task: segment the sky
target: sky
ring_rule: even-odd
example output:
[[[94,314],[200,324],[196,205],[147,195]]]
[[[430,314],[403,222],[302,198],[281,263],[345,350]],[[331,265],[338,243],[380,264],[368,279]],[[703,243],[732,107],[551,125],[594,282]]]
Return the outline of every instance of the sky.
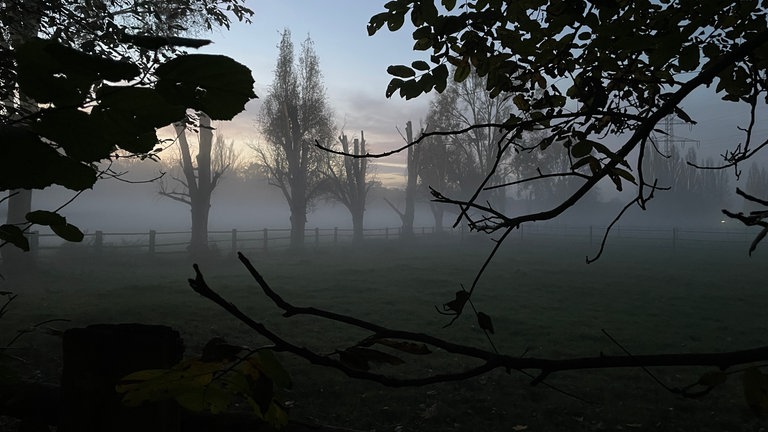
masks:
[[[419,125],[425,118],[431,94],[407,102],[396,95],[389,99],[384,96],[390,78],[385,69],[392,64],[407,64],[416,59],[426,59],[424,53],[412,51],[411,33],[413,29],[407,21],[401,30],[393,33],[384,29],[372,37],[367,35],[366,25],[371,16],[383,11],[384,0],[281,0],[247,1],[255,13],[250,24],[234,22],[230,30],[220,30],[199,36],[213,39],[213,43],[198,52],[225,54],[246,65],[252,70],[257,95],[264,97],[273,78],[281,31],[290,28],[296,47],[308,36],[314,41],[324,79],[329,103],[334,109],[337,126],[353,138],[364,130],[370,151],[379,152],[397,147],[405,143],[398,131],[410,120]],[[675,134],[692,140],[700,155],[718,157],[727,146],[734,146],[744,139],[737,127],[746,125],[746,107],[720,101],[705,88],[692,96],[681,105],[699,123],[695,126],[676,126]],[[256,117],[261,103],[258,99],[248,104],[245,111],[232,121],[219,126],[226,136],[242,142],[260,142]],[[380,180],[388,184],[402,178],[404,155],[396,155],[387,160],[377,160]],[[768,130],[763,124],[757,128],[764,137]]]
[[[249,67],[255,80],[255,92],[260,98],[264,97],[273,79],[281,33],[285,28],[291,31],[296,50],[308,36],[313,40],[320,63],[329,104],[334,108],[336,125],[350,137],[358,137],[363,130],[370,152],[379,152],[402,146],[404,142],[399,133],[409,120],[418,126],[426,114],[430,97],[406,101],[397,96],[387,99],[384,94],[390,78],[386,71],[388,65],[408,63],[425,55],[412,51],[411,29],[406,24],[401,31],[394,33],[384,30],[373,36],[368,36],[366,26],[371,16],[383,11],[383,1],[339,0],[292,0],[278,1],[247,1],[255,13],[250,24],[234,22],[230,30],[222,30],[198,36],[212,39],[214,43],[196,52],[227,55]],[[231,121],[219,126],[225,136],[244,141],[259,142],[256,119],[261,100],[257,99],[247,104],[246,111]],[[403,156],[394,156],[386,160],[376,160],[380,181],[393,180],[392,175],[401,177]]]

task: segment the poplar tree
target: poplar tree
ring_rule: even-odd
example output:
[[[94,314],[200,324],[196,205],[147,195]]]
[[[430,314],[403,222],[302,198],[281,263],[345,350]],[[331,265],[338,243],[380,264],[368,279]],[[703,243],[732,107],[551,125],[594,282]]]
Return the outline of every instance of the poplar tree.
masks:
[[[307,214],[313,202],[323,190],[328,154],[317,148],[316,142],[328,148],[334,145],[335,128],[331,109],[327,101],[318,59],[312,40],[308,37],[302,44],[298,58],[294,55],[294,46],[289,29],[285,29],[282,34],[274,80],[264,100],[259,116],[259,122],[265,145],[255,148],[267,174],[269,183],[279,188],[289,205],[291,230],[290,239],[291,250],[303,248]]]

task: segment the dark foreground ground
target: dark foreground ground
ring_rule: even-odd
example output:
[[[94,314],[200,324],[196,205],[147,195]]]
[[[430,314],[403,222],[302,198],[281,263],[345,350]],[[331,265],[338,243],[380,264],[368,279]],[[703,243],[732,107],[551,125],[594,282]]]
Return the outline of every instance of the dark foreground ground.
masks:
[[[538,240],[510,239],[482,278],[474,301],[477,307],[492,317],[496,332],[492,340],[500,352],[538,357],[561,358],[623,354],[600,330],[604,329],[633,354],[727,351],[767,345],[766,249],[747,259],[745,244],[691,242],[674,245],[615,239],[600,262],[584,265],[584,255],[595,250],[585,242],[553,238]],[[751,412],[744,401],[740,375],[733,373],[725,384],[701,399],[684,399],[666,391],[641,370],[585,370],[552,375],[545,383],[576,396],[571,397],[543,385],[530,387],[530,378],[522,373],[498,371],[468,381],[394,390],[375,383],[356,381],[290,356],[280,357],[293,376],[294,388],[281,397],[292,406],[290,414],[293,419],[361,430],[392,431],[765,431],[768,423]],[[436,313],[435,307],[452,299],[461,282],[468,287],[491,245],[485,238],[428,240],[423,238],[414,243],[370,243],[364,248],[342,245],[307,251],[302,255],[248,253],[254,263],[276,290],[297,305],[314,306],[361,317],[386,326],[428,333],[462,343],[489,349],[488,342],[468,314],[446,329],[447,318]],[[189,354],[198,353],[209,338],[219,335],[234,343],[255,347],[268,343],[215,305],[191,291],[185,280],[194,274],[184,255],[147,256],[105,253],[97,257],[75,246],[40,256],[34,278],[19,284],[8,278],[0,288],[20,294],[0,322],[0,342],[5,343],[18,332],[36,323],[54,318],[70,320],[50,324],[60,329],[98,323],[136,322],[171,325],[182,333]],[[201,264],[210,286],[247,312],[294,341],[326,353],[348,346],[367,335],[343,326],[307,318],[283,318],[234,258],[220,257]],[[60,339],[41,332],[31,332],[14,343],[13,356],[24,361],[4,359],[3,366],[29,378],[55,383],[60,373]],[[405,374],[455,370],[468,365],[465,360],[440,353],[426,357],[408,357],[404,367],[382,370]],[[694,382],[707,368],[664,368],[650,371],[669,387],[681,387]]]

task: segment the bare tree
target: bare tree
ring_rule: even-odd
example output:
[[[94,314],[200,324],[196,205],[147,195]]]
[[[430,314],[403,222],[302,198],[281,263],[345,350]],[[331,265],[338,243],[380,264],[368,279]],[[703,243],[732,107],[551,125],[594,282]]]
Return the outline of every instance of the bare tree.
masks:
[[[367,179],[368,165],[368,159],[361,157],[336,156],[328,159],[328,166],[327,170],[328,180],[327,187],[330,195],[336,200],[342,203],[351,213],[353,225],[353,240],[360,243],[363,239],[364,216],[367,194],[375,182]],[[359,139],[355,137],[351,146],[346,133],[339,136],[342,152],[353,155],[360,156],[367,154],[364,132],[362,130]]]
[[[210,118],[203,113],[197,113],[198,123],[198,143],[196,153],[187,138],[188,123],[180,122],[174,124],[178,139],[179,156],[176,160],[182,176],[171,176],[179,188],[172,188],[164,181],[160,182],[160,195],[184,203],[190,207],[191,215],[191,235],[190,250],[194,257],[205,254],[208,249],[208,222],[212,193],[225,173],[235,166],[239,156],[234,147],[234,142],[226,142],[223,135],[218,132],[214,143],[213,138],[213,130]]]
[[[327,102],[318,60],[312,40],[307,38],[301,46],[301,52],[296,62],[290,31],[286,29],[282,34],[274,80],[262,106],[259,119],[261,131],[266,141],[265,146],[254,148],[266,169],[270,184],[279,187],[290,207],[291,237],[291,249],[303,248],[307,213],[310,205],[321,193],[329,155],[315,147],[315,143],[333,147],[335,131],[330,107]]]
[[[402,211],[393,203],[389,199],[384,198],[387,203],[399,216],[402,222],[401,232],[400,234],[402,238],[411,238],[414,234],[415,204],[416,196],[418,188],[419,166],[419,149],[412,146],[407,150],[407,179],[405,193],[405,209]],[[413,142],[413,132],[412,121],[407,121],[405,129],[406,135],[403,137],[406,142]]]

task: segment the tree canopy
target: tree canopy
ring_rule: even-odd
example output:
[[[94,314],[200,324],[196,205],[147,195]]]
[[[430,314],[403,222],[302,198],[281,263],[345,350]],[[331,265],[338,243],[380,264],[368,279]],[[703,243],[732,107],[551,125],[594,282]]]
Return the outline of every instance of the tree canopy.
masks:
[[[372,17],[367,27],[371,36],[385,27],[397,32],[408,17],[417,29],[413,32],[414,50],[431,52],[430,63],[420,60],[387,68],[393,77],[385,94],[413,98],[432,90],[445,91],[449,78],[449,66],[453,66],[453,81],[465,81],[473,70],[486,80],[486,89],[491,96],[510,98],[519,110],[497,125],[506,131],[499,143],[498,158],[511,151],[552,151],[551,147],[567,152],[570,168],[560,173],[534,176],[525,181],[540,181],[550,177],[571,176],[581,178],[577,189],[548,210],[511,216],[470,200],[453,200],[438,194],[437,199],[486,213],[476,220],[466,215],[471,228],[483,231],[511,230],[526,222],[553,219],[580,200],[604,178],[610,179],[620,191],[628,182],[637,186],[637,196],[631,203],[642,207],[662,185],[644,175],[643,154],[658,150],[653,135],[660,120],[671,114],[689,123],[696,123],[681,107],[694,90],[703,89],[724,100],[749,106],[750,118],[744,119],[744,140],[724,152],[724,161],[718,167],[735,167],[767,144],[754,137],[756,108],[766,101],[768,55],[766,9],[762,1],[710,1],[677,0],[601,1],[530,0],[515,2],[481,0],[458,3],[454,0],[395,0],[385,3],[385,11]],[[539,139],[530,145],[516,145],[514,139],[529,131],[539,133]],[[622,145],[609,145],[601,139],[609,134],[622,138]],[[474,197],[488,185],[483,181]]]

